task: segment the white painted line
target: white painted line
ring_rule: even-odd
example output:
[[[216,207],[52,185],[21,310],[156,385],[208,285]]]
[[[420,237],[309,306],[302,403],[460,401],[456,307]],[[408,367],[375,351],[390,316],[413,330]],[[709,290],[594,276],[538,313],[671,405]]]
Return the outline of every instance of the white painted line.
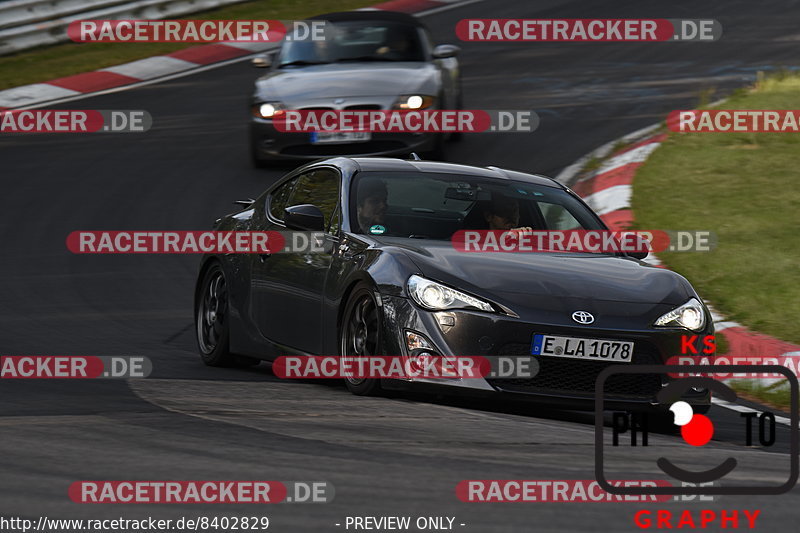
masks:
[[[554,179],[563,184],[570,184],[574,178],[582,169],[588,161],[594,158],[601,158],[606,156],[612,150],[614,146],[621,142],[633,142],[657,130],[662,124],[659,122],[635,131],[604,144],[581,157],[574,163],[564,168]]]
[[[79,92],[44,83],[34,84],[12,88],[0,91],[0,107],[5,107],[10,108],[24,106],[35,102],[51,100],[83,94]]]
[[[596,176],[612,171],[627,164],[644,162],[650,155],[660,144],[659,142],[651,142],[611,158],[605,162],[596,170],[595,175]]]
[[[46,105],[51,105],[84,99],[102,95],[120,92],[184,77],[243,61],[251,59],[260,54],[249,54],[247,55],[216,63],[195,68],[189,71],[181,72],[153,79],[100,91],[84,94],[80,93],[75,96],[60,98],[53,100],[47,100],[39,101],[17,109],[31,109]]]
[[[198,67],[198,64],[168,56],[155,56],[152,57],[106,68],[101,70],[130,77],[141,80],[147,80],[160,77]]]
[[[462,1],[454,0],[450,0],[451,3],[447,3],[447,4],[440,7],[437,7],[422,11],[413,15],[421,17],[449,10],[455,8],[460,7],[484,1],[482,0],[468,0]],[[441,2],[446,0],[436,0]]]
[[[649,254],[647,258],[643,260],[645,262],[654,266],[658,266],[662,265],[662,263],[660,259],[656,256],[652,254]]]
[[[735,411],[739,412],[748,413],[760,413],[757,410],[737,404],[729,402],[713,397],[712,398],[712,403],[721,407]],[[791,427],[791,419],[781,416],[775,415],[776,422],[786,425]]]
[[[599,215],[603,215],[621,209],[629,207],[632,193],[632,185],[617,185],[594,193],[584,198],[584,201]]]
[[[275,42],[220,42],[219,44],[250,51],[251,52],[263,52],[278,48],[279,44]]]

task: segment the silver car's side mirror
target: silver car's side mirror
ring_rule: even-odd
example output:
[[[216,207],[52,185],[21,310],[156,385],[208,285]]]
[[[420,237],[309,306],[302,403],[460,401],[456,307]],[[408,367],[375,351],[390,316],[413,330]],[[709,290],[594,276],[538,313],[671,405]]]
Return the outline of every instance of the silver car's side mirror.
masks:
[[[255,57],[251,61],[251,65],[258,68],[267,68],[272,65],[272,61],[270,57],[266,55],[260,55]]]
[[[432,54],[434,58],[439,59],[449,58],[454,57],[460,52],[460,47],[453,45],[445,44],[443,45],[439,45],[435,47]]]

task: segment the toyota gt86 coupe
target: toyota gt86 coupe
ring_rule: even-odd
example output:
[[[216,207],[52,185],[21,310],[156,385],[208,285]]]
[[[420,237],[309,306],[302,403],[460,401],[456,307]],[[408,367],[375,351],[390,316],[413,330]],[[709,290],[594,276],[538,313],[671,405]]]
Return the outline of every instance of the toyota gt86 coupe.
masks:
[[[444,390],[525,398],[567,408],[593,408],[595,377],[609,365],[661,364],[680,351],[682,335],[712,335],[714,326],[702,301],[685,277],[641,262],[646,254],[563,252],[507,253],[459,251],[450,239],[458,230],[488,227],[487,206],[501,200],[513,208],[496,215],[510,220],[509,225],[545,230],[608,230],[601,219],[571,190],[550,178],[514,171],[417,160],[339,157],[309,164],[291,172],[242,209],[217,221],[216,230],[323,232],[326,251],[204,256],[199,273],[195,301],[196,333],[203,361],[210,366],[270,360],[282,355],[410,356],[422,350],[431,356],[513,356],[537,358],[539,370],[533,377],[387,380],[346,378],[346,386],[356,394],[375,394],[384,388],[415,387],[417,380]],[[603,396],[609,409],[655,410],[655,396],[670,379],[660,374],[615,374],[607,380]],[[564,348],[568,342],[604,343],[627,357],[574,357]],[[685,391],[682,398],[702,412],[711,402],[707,389]]]

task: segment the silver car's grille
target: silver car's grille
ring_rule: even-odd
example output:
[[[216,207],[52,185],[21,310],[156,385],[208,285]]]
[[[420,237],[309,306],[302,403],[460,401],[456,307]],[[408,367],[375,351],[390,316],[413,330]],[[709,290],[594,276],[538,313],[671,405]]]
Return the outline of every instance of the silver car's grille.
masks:
[[[350,105],[344,108],[346,110],[381,110],[381,106],[377,104],[363,104],[361,105]]]
[[[378,104],[353,104],[345,107],[344,106],[344,110],[381,110],[382,106]],[[310,106],[298,108],[298,110],[303,111],[327,111],[334,110],[334,107],[324,106]]]

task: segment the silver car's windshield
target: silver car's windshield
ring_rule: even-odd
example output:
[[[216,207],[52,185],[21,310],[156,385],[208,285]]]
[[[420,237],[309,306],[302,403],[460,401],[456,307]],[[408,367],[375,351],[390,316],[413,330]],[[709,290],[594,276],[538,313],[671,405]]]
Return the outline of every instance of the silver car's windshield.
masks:
[[[425,61],[425,55],[418,28],[409,24],[381,21],[348,21],[334,23],[326,22],[324,28],[324,39],[314,39],[309,36],[303,38],[290,34],[282,48],[278,64],[281,67],[341,62],[380,61]]]

